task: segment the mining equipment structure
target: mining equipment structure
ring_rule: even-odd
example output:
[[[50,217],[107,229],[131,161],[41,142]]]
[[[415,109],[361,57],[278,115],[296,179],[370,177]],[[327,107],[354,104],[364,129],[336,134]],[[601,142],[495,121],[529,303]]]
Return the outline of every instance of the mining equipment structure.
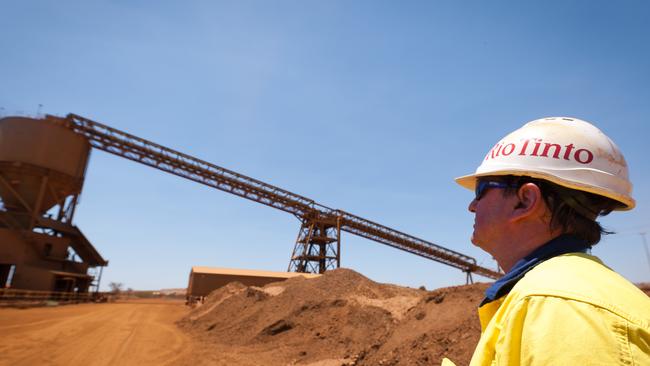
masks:
[[[20,156],[0,155],[1,166],[31,166],[42,171],[39,176],[22,169],[13,181],[9,170],[0,170],[1,196],[6,205],[0,212],[0,222],[13,237],[21,237],[22,247],[32,246],[44,261],[55,261],[48,246],[37,245],[33,237],[36,230],[48,233],[48,238],[63,237],[77,240],[70,246],[82,259],[86,269],[108,265],[90,243],[71,222],[81,189],[90,146],[238,196],[290,213],[297,217],[301,224],[288,267],[289,272],[320,273],[340,267],[341,231],[347,232],[457,268],[466,273],[468,282],[472,281],[472,273],[494,279],[502,275],[498,272],[478,265],[474,258],[338,209],[333,209],[302,196],[171,149],[75,114],[69,114],[65,117],[47,115],[42,119],[19,118],[11,117],[0,120],[0,124],[15,125],[22,123],[34,129],[34,136],[46,135],[52,130],[81,147],[71,153],[46,137],[34,141],[26,131],[20,134],[25,144],[9,144],[24,153]],[[22,278],[22,268],[28,268],[27,264],[14,255],[14,264],[7,263],[3,254],[0,258],[3,268],[15,268],[13,279]],[[52,188],[52,176],[65,174],[68,189]],[[14,182],[30,181],[20,192],[13,187]],[[49,156],[47,163],[24,158],[32,156]],[[65,268],[71,268],[70,264],[57,252],[56,257]],[[59,214],[51,218],[52,207],[59,205]],[[7,250],[4,241],[0,246],[0,254]],[[45,154],[40,144],[49,148]],[[21,250],[9,248],[8,252],[17,252]],[[42,268],[50,268],[41,261]],[[6,141],[0,135],[0,144]],[[67,170],[58,166],[65,165]]]
[[[86,293],[90,290],[98,291],[102,268],[109,263],[97,251],[73,221],[75,211],[82,189],[91,146],[86,138],[55,122],[21,117],[8,117],[0,120],[0,250],[0,288],[6,288],[56,292]]]

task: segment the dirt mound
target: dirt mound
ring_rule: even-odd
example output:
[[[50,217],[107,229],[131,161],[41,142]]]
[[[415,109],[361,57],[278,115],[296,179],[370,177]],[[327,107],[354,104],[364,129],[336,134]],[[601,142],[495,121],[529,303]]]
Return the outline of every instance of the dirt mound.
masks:
[[[232,283],[211,293],[203,305],[194,310],[178,324],[205,345],[205,355],[200,356],[209,364],[250,365],[309,365],[313,366],[356,365],[413,365],[438,363],[444,355],[461,364],[467,364],[479,337],[480,328],[476,314],[476,309],[486,285],[475,285],[447,288],[430,292],[374,282],[352,270],[338,269],[312,279],[297,277],[262,287],[247,287],[239,283]]]
[[[471,285],[445,288],[423,294],[419,303],[408,312],[407,316],[393,328],[390,335],[379,348],[364,359],[363,365],[424,365],[439,364],[443,356],[453,360],[458,365],[469,364],[471,356],[480,336],[480,326],[476,309],[482,298],[487,285],[483,284]]]

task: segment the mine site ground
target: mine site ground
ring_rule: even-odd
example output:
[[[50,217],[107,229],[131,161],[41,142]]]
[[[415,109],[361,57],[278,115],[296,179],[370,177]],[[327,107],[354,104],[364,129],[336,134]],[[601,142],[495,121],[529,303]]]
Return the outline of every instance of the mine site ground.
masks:
[[[436,364],[442,354],[449,354],[461,362],[466,362],[479,335],[479,327],[474,310],[486,285],[480,284],[430,291],[376,283],[351,270],[339,269],[315,279],[295,278],[261,287],[248,287],[236,282],[216,290],[199,306],[190,308],[181,300],[145,299],[20,309],[7,307],[0,308],[0,365],[299,365],[322,366],[357,365],[401,365]]]
[[[147,299],[120,300],[113,302],[24,308],[0,307],[0,365],[229,365],[238,366],[261,365],[354,366],[371,365],[436,365],[446,356],[459,364],[467,364],[480,335],[480,325],[475,311],[488,284],[477,284],[444,288],[430,291],[374,282],[351,270],[339,269],[314,279],[295,278],[261,287],[248,287],[238,283],[231,283],[211,293],[202,305],[190,309],[183,300]],[[650,286],[642,285],[643,290],[650,294]]]
[[[0,309],[0,332],[3,336],[0,345],[0,365],[157,365],[174,364],[192,354],[192,340],[174,324],[188,311],[182,301],[156,300],[134,300],[132,301],[97,304],[83,304],[23,309],[8,308]]]

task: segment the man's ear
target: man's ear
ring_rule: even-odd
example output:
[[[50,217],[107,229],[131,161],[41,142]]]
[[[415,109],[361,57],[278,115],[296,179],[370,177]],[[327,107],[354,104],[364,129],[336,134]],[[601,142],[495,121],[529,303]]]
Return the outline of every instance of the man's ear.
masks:
[[[534,217],[543,215],[545,211],[544,199],[543,199],[541,190],[535,183],[524,183],[517,191],[516,196],[518,201],[512,211],[512,219],[514,220],[529,219]]]

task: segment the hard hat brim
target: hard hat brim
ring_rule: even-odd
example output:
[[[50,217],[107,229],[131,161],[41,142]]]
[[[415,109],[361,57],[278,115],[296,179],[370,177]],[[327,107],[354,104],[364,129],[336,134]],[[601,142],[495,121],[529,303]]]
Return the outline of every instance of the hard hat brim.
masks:
[[[554,174],[550,174],[537,171],[533,171],[522,169],[509,169],[507,170],[486,172],[482,173],[475,173],[455,178],[456,183],[469,190],[474,191],[476,184],[478,178],[490,176],[503,176],[507,175],[520,176],[527,176],[533,178],[542,179],[562,186],[567,188],[590,192],[597,195],[606,197],[618,202],[622,205],[614,209],[618,211],[626,211],[635,208],[635,200],[631,198],[616,193],[601,187],[595,187],[591,185],[563,179]]]

